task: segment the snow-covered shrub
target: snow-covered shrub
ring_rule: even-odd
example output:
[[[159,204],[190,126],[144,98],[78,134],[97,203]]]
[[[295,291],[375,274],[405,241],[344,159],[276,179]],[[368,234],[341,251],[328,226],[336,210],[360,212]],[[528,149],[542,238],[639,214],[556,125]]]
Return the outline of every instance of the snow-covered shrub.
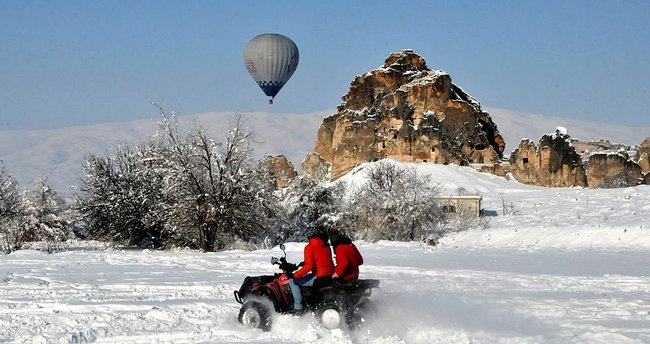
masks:
[[[343,205],[342,201],[346,186],[343,182],[332,184],[324,180],[311,178],[303,176],[295,179],[283,193],[284,200],[283,204],[287,220],[287,227],[283,234],[283,239],[304,239],[304,232],[307,226],[324,217],[338,216],[342,211]]]
[[[439,237],[441,237],[445,234],[451,232],[458,232],[467,230],[472,229],[485,229],[489,227],[490,218],[485,216],[481,216],[477,217],[473,214],[469,214],[467,209],[462,208],[457,208],[457,212],[454,214],[454,218],[446,217],[444,223],[440,228]]]
[[[63,249],[65,246],[64,242],[68,239],[68,233],[69,221],[66,216],[65,201],[50,187],[46,176],[40,176],[35,180],[33,189],[25,191],[24,198],[24,221],[23,226],[28,241],[42,241],[45,245],[45,249],[50,253],[54,251]]]
[[[609,178],[607,178],[602,182],[597,185],[593,186],[593,188],[623,188],[628,187],[635,186],[640,184],[638,180],[635,180],[631,178],[627,171],[623,171]]]
[[[74,207],[79,216],[78,220],[88,238],[112,241],[127,245],[137,245],[145,241],[160,247],[169,236],[165,226],[166,215],[164,211],[165,197],[162,191],[163,174],[156,160],[150,158],[155,148],[150,143],[136,146],[125,145],[116,147],[114,155],[107,154],[103,156],[91,154],[86,157],[85,173],[76,196]]]
[[[438,194],[438,187],[432,183],[428,175],[419,174],[415,168],[409,167],[387,160],[383,160],[369,167],[367,171],[367,181],[354,193],[347,203],[345,212],[342,217],[340,226],[360,239],[377,240],[397,240],[401,241],[418,240],[424,240],[433,235],[437,235],[444,226],[445,216],[437,198]]]
[[[127,245],[198,248],[207,251],[215,251],[243,244],[263,244],[277,226],[280,211],[267,185],[261,182],[251,157],[252,133],[244,130],[242,120],[238,118],[222,143],[209,138],[203,130],[196,129],[187,134],[179,133],[175,115],[169,116],[160,108],[162,118],[158,137],[151,142],[134,146],[125,145],[117,147],[113,155],[89,155],[86,159],[86,175],[82,180],[74,207],[80,218],[80,224],[89,238],[112,241]]]
[[[5,170],[4,164],[0,160],[0,250],[7,253],[20,249],[27,238],[26,229],[22,226],[24,215],[24,205],[20,194],[18,190],[18,183],[14,177]]]
[[[518,215],[520,211],[516,209],[514,203],[510,202],[506,202],[506,201],[502,196],[502,214],[505,216],[514,215]]]

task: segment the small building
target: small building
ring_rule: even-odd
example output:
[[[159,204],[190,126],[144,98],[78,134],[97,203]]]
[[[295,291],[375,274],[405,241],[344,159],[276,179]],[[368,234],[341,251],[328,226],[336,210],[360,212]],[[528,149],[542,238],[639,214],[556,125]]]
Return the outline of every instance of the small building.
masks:
[[[464,195],[462,196],[442,196],[438,197],[444,213],[451,217],[455,217],[461,215],[469,217],[477,218],[481,216],[481,206],[482,196],[478,195]]]

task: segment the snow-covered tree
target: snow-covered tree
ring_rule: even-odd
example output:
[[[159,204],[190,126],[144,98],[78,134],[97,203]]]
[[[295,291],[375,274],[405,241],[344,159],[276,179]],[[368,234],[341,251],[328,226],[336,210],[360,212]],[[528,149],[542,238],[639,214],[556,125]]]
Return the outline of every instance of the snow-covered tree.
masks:
[[[30,241],[41,241],[45,243],[45,248],[49,252],[63,248],[63,242],[67,240],[69,221],[65,215],[65,201],[48,185],[48,180],[46,176],[39,176],[34,183],[34,189],[25,191],[24,200],[24,204],[25,216],[23,226]]]
[[[27,238],[26,233],[22,225],[24,214],[24,205],[20,194],[18,190],[18,183],[14,177],[5,169],[4,165],[0,160],[0,250],[7,253],[19,249]]]
[[[89,155],[86,159],[86,174],[81,183],[74,207],[87,234],[92,238],[131,245],[146,243],[161,247],[184,247],[197,248],[209,251],[221,250],[239,242],[265,242],[278,227],[277,220],[281,218],[276,201],[271,195],[271,191],[261,180],[251,157],[252,134],[244,129],[242,119],[238,118],[233,127],[228,133],[224,142],[218,142],[208,137],[202,129],[196,129],[187,134],[180,134],[174,115],[169,116],[160,108],[162,118],[159,135],[153,142],[136,146],[124,145],[116,148],[113,155]]]
[[[334,184],[327,183],[325,180],[315,179],[303,176],[295,179],[284,192],[284,207],[288,222],[288,226],[285,230],[284,235],[285,239],[298,239],[303,237],[306,226],[311,224],[324,217],[338,217],[342,210],[342,203],[345,187],[345,183],[341,182]]]
[[[186,135],[180,135],[174,115],[169,116],[159,107],[163,120],[160,124],[162,134],[158,158],[165,160],[165,193],[173,199],[168,207],[170,215],[170,224],[180,245],[199,248],[208,251],[222,250],[238,240],[248,241],[262,241],[268,236],[270,231],[268,219],[274,217],[273,210],[268,203],[272,201],[259,177],[252,159],[252,145],[253,134],[245,129],[241,117],[237,118],[232,128],[227,134],[224,142],[218,142],[209,138],[203,130],[197,129]]]
[[[432,183],[427,175],[419,174],[415,168],[409,168],[388,160],[383,160],[369,167],[367,171],[367,180],[351,198],[343,218],[343,226],[347,228],[348,232],[354,233],[359,238],[373,240],[398,240],[402,241],[417,240],[425,240],[432,235],[436,235],[444,221],[444,215],[437,199],[438,193],[438,187]]]
[[[116,147],[114,156],[107,154],[103,156],[91,154],[86,157],[85,175],[81,181],[79,192],[75,197],[75,208],[85,232],[90,238],[114,241],[121,244],[134,245],[145,243],[161,247],[170,235],[165,226],[166,218],[164,208],[166,201],[162,185],[164,177],[160,163],[151,157],[156,148],[150,144],[141,144],[136,146],[124,145]]]

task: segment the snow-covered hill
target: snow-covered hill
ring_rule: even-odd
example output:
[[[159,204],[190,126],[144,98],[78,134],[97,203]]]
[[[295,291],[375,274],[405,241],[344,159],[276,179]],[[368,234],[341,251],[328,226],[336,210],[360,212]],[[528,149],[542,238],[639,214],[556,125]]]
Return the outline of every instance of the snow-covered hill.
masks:
[[[491,215],[488,228],[449,234],[436,248],[418,243],[382,242],[358,242],[365,261],[361,268],[362,277],[381,279],[381,288],[371,296],[379,308],[379,319],[356,333],[325,330],[310,313],[300,318],[284,315],[277,316],[271,332],[248,330],[236,322],[239,306],[232,296],[245,276],[276,273],[269,257],[282,255],[279,248],[211,253],[183,250],[165,252],[103,248],[96,244],[74,243],[71,251],[48,255],[34,250],[19,251],[0,257],[0,342],[33,343],[367,343],[379,344],[406,343],[519,343],[650,343],[650,224],[650,185],[619,189],[542,188],[533,187],[459,166],[417,165],[421,173],[429,173],[445,194],[463,191],[483,195],[483,206]],[[303,243],[288,243],[288,260],[301,261]],[[353,185],[363,176],[363,165],[344,178]]]
[[[49,176],[51,184],[62,194],[69,195],[71,186],[77,184],[83,172],[84,155],[89,153],[102,154],[111,150],[114,145],[126,142],[132,143],[146,140],[155,134],[157,127],[156,122],[159,118],[120,123],[108,123],[95,125],[36,131],[0,131],[0,159],[15,176],[23,187],[30,185],[37,176],[44,173]],[[497,124],[500,131],[506,140],[506,155],[516,148],[521,138],[528,137],[536,141],[542,134],[554,131],[557,126],[565,126],[573,137],[588,140],[604,138],[613,142],[633,145],[638,144],[650,133],[650,127],[628,127],[556,117],[548,117],[494,108],[487,108]],[[241,113],[251,128],[257,135],[260,142],[255,147],[255,154],[258,158],[268,154],[283,154],[289,158],[297,169],[306,154],[313,149],[318,127],[323,118],[334,113],[333,109],[314,113],[302,114]],[[186,127],[201,126],[216,138],[221,138],[235,114],[231,112],[221,112],[179,116],[179,122]]]
[[[112,123],[47,130],[33,131],[10,131],[0,132],[0,159],[23,187],[30,185],[37,176],[44,173],[48,175],[51,185],[62,194],[67,195],[71,194],[71,186],[77,185],[82,174],[85,155],[90,153],[101,154],[112,151],[115,145],[149,140],[156,133],[158,117],[151,120],[143,120],[120,123]],[[304,114],[242,113],[247,125],[255,134],[258,142],[254,146],[256,159],[269,154],[285,154],[298,167],[303,158],[313,149],[317,130],[322,118],[328,115],[330,111]],[[230,128],[236,115],[233,111],[179,116],[179,123],[182,128],[202,127],[214,138],[222,140],[226,130]]]
[[[496,176],[491,174],[478,172],[471,168],[452,165],[418,164],[409,164],[421,174],[430,174],[432,182],[439,185],[442,195],[472,194],[482,196],[482,207],[488,215],[490,230],[453,233],[442,241],[442,246],[465,247],[494,247],[529,248],[550,247],[566,249],[585,248],[641,248],[650,250],[650,225],[646,222],[650,213],[650,186],[644,185],[632,188],[612,189],[554,188],[530,186],[519,183],[515,180]],[[365,169],[373,164],[363,164],[340,179],[350,185],[357,185],[363,178]]]

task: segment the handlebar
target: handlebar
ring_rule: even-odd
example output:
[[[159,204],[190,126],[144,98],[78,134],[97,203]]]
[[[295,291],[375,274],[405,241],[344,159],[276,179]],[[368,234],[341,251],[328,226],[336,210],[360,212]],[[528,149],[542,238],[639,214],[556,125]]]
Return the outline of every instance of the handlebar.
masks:
[[[271,263],[275,265],[279,265],[279,268],[285,272],[293,272],[303,265],[304,265],[304,261],[298,264],[289,263],[287,262],[285,257],[279,257],[281,258],[273,257],[271,259]]]

